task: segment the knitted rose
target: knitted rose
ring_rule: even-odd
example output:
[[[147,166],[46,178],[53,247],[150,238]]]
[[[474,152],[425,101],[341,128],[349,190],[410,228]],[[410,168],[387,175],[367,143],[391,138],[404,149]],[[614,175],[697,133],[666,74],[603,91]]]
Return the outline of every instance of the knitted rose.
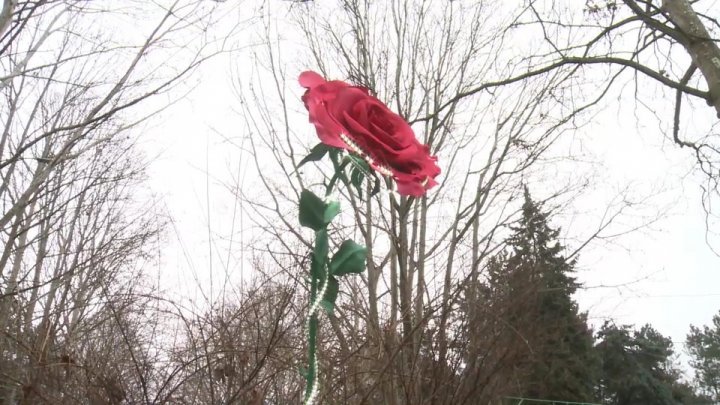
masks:
[[[400,195],[421,196],[429,189],[437,184],[435,177],[441,173],[436,163],[437,158],[430,155],[428,146],[418,142],[413,131],[406,121],[388,109],[386,105],[371,95],[366,88],[350,85],[342,81],[327,81],[315,71],[305,71],[299,77],[300,84],[307,89],[302,98],[309,113],[309,121],[315,125],[318,136],[322,143],[354,152],[364,158],[374,170],[395,180]]]

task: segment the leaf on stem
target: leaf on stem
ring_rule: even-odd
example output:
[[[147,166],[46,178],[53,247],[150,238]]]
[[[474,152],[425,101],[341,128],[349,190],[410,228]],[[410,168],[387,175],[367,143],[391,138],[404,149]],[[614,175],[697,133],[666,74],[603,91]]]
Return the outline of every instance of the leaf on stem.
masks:
[[[351,176],[351,182],[352,184],[355,188],[357,192],[359,197],[362,199],[362,183],[365,177],[365,173],[361,170],[360,170],[356,168],[352,171]]]
[[[367,253],[367,249],[351,240],[345,240],[333,257],[330,263],[330,274],[337,276],[340,276],[351,273],[359,273],[364,272]]]
[[[326,203],[312,192],[304,188],[301,193],[299,208],[299,220],[301,225],[312,229],[316,232],[326,227],[339,212],[340,208],[337,202]]]
[[[300,161],[297,167],[298,169],[308,162],[321,160],[325,155],[325,154],[333,148],[323,143],[319,143],[311,149],[310,153]]]

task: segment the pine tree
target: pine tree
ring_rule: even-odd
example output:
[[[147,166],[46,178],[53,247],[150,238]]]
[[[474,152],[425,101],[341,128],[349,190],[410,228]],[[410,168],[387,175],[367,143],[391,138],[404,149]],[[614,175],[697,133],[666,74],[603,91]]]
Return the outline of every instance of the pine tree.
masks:
[[[608,322],[599,331],[597,349],[602,361],[602,372],[599,387],[601,397],[604,403],[615,405],[651,404],[664,405],[691,404],[708,404],[713,403],[709,398],[696,394],[694,388],[682,381],[682,373],[673,362],[674,354],[672,341],[647,324],[635,332],[628,326],[618,326]]]
[[[594,398],[598,360],[593,349],[593,338],[585,313],[581,313],[572,297],[579,285],[573,275],[575,262],[563,256],[564,248],[558,241],[559,230],[549,227],[547,216],[532,199],[526,188],[521,220],[510,229],[514,232],[507,241],[508,248],[494,259],[489,266],[488,298],[496,305],[504,307],[502,313],[503,323],[510,340],[524,350],[524,356],[514,358],[512,379],[516,385],[514,396],[550,400],[559,400],[581,402],[591,402]]]
[[[691,325],[691,330],[687,337],[686,346],[692,358],[691,363],[696,373],[696,380],[698,384],[704,392],[712,397],[716,401],[720,402],[720,312],[712,318],[712,326],[704,326],[700,328]]]

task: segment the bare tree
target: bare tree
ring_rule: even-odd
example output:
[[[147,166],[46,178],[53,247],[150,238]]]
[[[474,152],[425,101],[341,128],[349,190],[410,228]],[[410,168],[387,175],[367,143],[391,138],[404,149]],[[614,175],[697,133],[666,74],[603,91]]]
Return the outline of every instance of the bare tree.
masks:
[[[296,203],[301,190],[329,183],[325,164],[298,166],[315,138],[300,105],[296,74],[308,68],[367,87],[411,123],[418,137],[441,159],[442,183],[424,198],[398,197],[390,193],[372,194],[374,185],[366,182],[360,192],[347,184],[339,188],[344,211],[330,235],[335,244],[348,237],[365,242],[369,252],[367,274],[344,282],[342,295],[321,336],[321,403],[489,403],[509,391],[504,372],[521,353],[514,345],[498,351],[508,335],[496,332],[511,303],[485,303],[480,293],[492,255],[502,248],[508,225],[516,221],[523,184],[543,184],[543,200],[583,190],[583,181],[548,179],[545,170],[564,161],[556,147],[590,119],[591,110],[628,71],[651,78],[684,99],[715,102],[711,64],[714,50],[703,30],[688,34],[676,12],[629,0],[621,12],[611,3],[564,9],[552,2],[528,1],[517,7],[491,1],[337,0],[334,4],[276,2],[265,4],[265,48],[254,53],[254,76],[238,75],[237,85],[244,136],[255,159],[257,182],[240,193],[260,234],[253,245],[267,279],[233,297],[191,312],[144,284],[142,266],[164,225],[137,186],[144,174],[130,137],[136,128],[159,109],[146,101],[175,87],[214,51],[207,35],[213,21],[214,2],[175,2],[167,6],[137,2],[122,8],[96,2],[48,0],[29,2],[4,1],[0,17],[0,53],[3,131],[0,140],[0,362],[0,397],[6,403],[227,403],[296,402],[300,399],[304,301],[297,298],[308,266],[309,236],[297,226]],[[686,34],[683,46],[711,87],[701,90],[693,71],[675,80],[649,65],[654,55],[672,55],[664,40],[674,38],[649,20]],[[674,141],[694,148],[703,169],[712,174],[712,142],[680,139],[679,101],[675,102]],[[302,46],[294,65],[287,64],[276,39],[288,34]],[[641,36],[631,40],[621,35],[628,26]],[[608,225],[605,221],[591,237],[602,236]],[[518,31],[543,35],[532,41]],[[712,18],[688,12],[708,24]],[[674,66],[676,59],[670,56],[663,63]],[[118,27],[119,37],[105,28]]]
[[[290,403],[299,402],[302,394],[302,383],[299,370],[303,342],[301,308],[292,288],[293,283],[281,275],[268,273],[258,261],[257,276],[248,287],[226,296],[226,301],[218,303],[218,307],[203,314],[191,315],[185,310],[176,313],[187,321],[181,327],[183,339],[174,345],[171,366],[176,371],[166,390],[169,394],[166,398],[174,403],[262,404],[266,400],[272,403]]]
[[[513,22],[508,28],[510,33],[523,36],[532,49],[522,54],[523,66],[495,83],[484,83],[461,92],[429,113],[428,119],[449,108],[456,99],[468,97],[496,86],[544,76],[569,68],[565,92],[554,94],[569,101],[579,92],[593,92],[592,88],[583,85],[589,82],[601,89],[608,89],[605,103],[612,104],[623,94],[631,95],[621,102],[630,104],[625,110],[636,109],[633,118],[645,124],[652,122],[650,128],[682,148],[690,150],[696,161],[696,169],[704,175],[703,206],[708,214],[714,216],[713,201],[718,191],[718,146],[717,128],[720,116],[720,56],[717,7],[713,1],[665,0],[590,0],[583,2],[528,0],[517,8]]]
[[[342,0],[333,5],[307,4],[289,6],[291,19],[277,34],[269,24],[266,33],[275,44],[275,35],[303,36],[306,58],[289,65],[284,63],[278,48],[269,45],[265,52],[253,55],[274,80],[238,80],[242,115],[260,183],[268,194],[242,194],[258,227],[268,234],[255,248],[273,257],[292,257],[299,264],[307,264],[303,252],[310,244],[307,235],[298,230],[295,205],[302,188],[315,188],[328,181],[321,170],[297,164],[315,140],[298,99],[297,72],[308,69],[320,70],[329,79],[347,80],[364,86],[413,124],[417,136],[437,154],[442,171],[441,185],[422,198],[400,198],[388,193],[372,195],[370,183],[361,195],[348,186],[341,189],[345,226],[336,226],[332,238],[338,242],[348,237],[363,240],[369,251],[367,272],[359,282],[348,282],[340,291],[349,291],[329,320],[334,344],[324,347],[335,360],[326,360],[321,401],[332,403],[460,403],[488,403],[503,391],[499,380],[486,381],[471,373],[462,373],[464,348],[457,345],[457,327],[464,322],[458,309],[471,280],[484,280],[488,258],[501,247],[507,225],[516,220],[521,184],[541,181],[543,169],[561,160],[552,151],[553,145],[586,121],[588,109],[601,99],[617,75],[611,75],[605,85],[569,101],[562,96],[576,67],[559,66],[543,74],[507,78],[509,74],[527,70],[527,59],[517,55],[511,46],[518,42],[511,34],[518,14],[488,2],[438,2]],[[546,200],[584,187],[576,178],[569,182],[544,183]],[[486,371],[505,366],[502,356],[487,356]],[[460,392],[476,383],[485,384],[475,397]],[[295,236],[302,249],[289,240]]]
[[[153,258],[164,220],[150,192],[139,186],[144,179],[145,164],[134,143],[139,125],[168,104],[146,102],[157,95],[166,95],[207,58],[224,50],[205,33],[214,20],[214,2],[175,2],[166,6],[139,2],[122,5],[96,2],[49,1],[5,1],[0,16],[0,93],[3,100],[0,110],[0,286],[0,399],[4,404],[27,403],[151,403],[157,396],[164,371],[155,343],[159,318],[145,311],[150,307],[152,286],[144,277],[148,259]]]

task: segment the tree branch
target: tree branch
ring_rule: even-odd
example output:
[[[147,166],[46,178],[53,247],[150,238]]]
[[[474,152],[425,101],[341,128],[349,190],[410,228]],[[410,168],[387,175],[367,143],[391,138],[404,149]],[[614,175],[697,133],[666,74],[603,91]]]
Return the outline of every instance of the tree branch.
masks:
[[[488,82],[467,91],[459,93],[444,103],[431,115],[413,120],[412,123],[426,121],[435,118],[444,110],[453,104],[465,98],[487,89],[498,87],[518,82],[529,78],[547,73],[567,65],[615,64],[629,67],[669,87],[706,100],[710,103],[711,97],[709,93],[674,81],[660,73],[638,62],[622,58],[605,56],[607,57],[567,57],[544,67],[521,74],[517,76],[497,81]]]
[[[711,38],[707,30],[697,14],[687,0],[663,0],[662,6],[667,12],[671,20],[687,38],[687,42],[682,44],[690,55],[694,63],[700,70],[707,82],[709,90],[708,104],[715,107],[719,119],[720,117],[720,48]]]

